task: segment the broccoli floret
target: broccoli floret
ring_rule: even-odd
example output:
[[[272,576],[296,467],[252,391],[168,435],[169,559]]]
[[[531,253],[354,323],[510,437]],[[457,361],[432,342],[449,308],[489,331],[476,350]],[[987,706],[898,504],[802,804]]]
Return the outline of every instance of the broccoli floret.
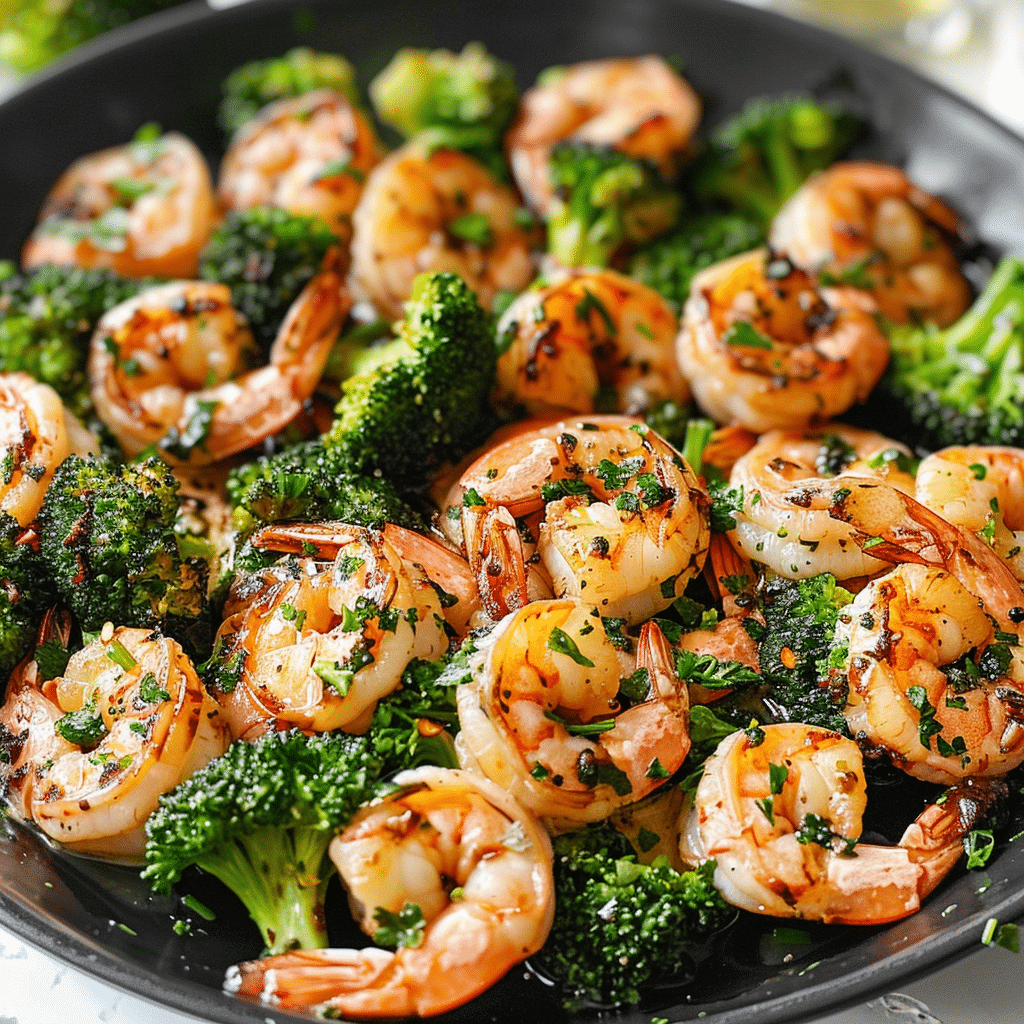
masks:
[[[199,272],[203,279],[227,284],[231,288],[232,305],[245,316],[258,343],[268,351],[291,303],[319,269],[329,249],[338,243],[338,237],[317,217],[297,215],[280,208],[258,207],[247,210],[231,212],[213,233],[200,255]]]
[[[369,89],[371,101],[380,119],[408,138],[420,136],[431,149],[444,148],[460,150],[474,156],[500,178],[507,178],[508,173],[501,146],[502,138],[517,110],[519,91],[512,66],[496,58],[479,42],[470,42],[457,54],[447,50],[400,49],[385,68],[371,82]]]
[[[0,56],[5,64],[22,73],[32,72],[69,50],[103,33],[145,16],[176,5],[183,0],[14,0],[3,5],[4,30],[0,34]]]
[[[832,574],[822,574],[803,580],[792,580],[781,577],[771,578],[764,590],[762,607],[765,623],[764,635],[759,644],[759,663],[764,683],[768,686],[768,697],[783,710],[786,720],[816,725],[843,733],[847,732],[843,712],[846,701],[846,681],[836,672],[845,652],[835,646],[834,637],[838,613],[852,600],[852,595],[837,584]]]
[[[45,570],[39,556],[34,530],[22,528],[17,521],[5,512],[0,512],[0,674],[4,679],[33,645],[38,627],[46,610],[55,600],[51,577]]]
[[[328,945],[323,918],[324,894],[334,868],[327,854],[329,843],[361,804],[370,798],[381,767],[366,739],[336,732],[308,737],[300,731],[270,731],[252,743],[239,741],[162,798],[147,824],[146,866],[142,873],[156,892],[167,893],[188,867],[195,865],[218,878],[239,897],[260,930],[268,952],[277,953],[294,948],[316,948]]]
[[[254,117],[263,106],[274,101],[297,97],[321,88],[329,88],[342,95],[355,105],[360,99],[353,66],[344,57],[298,46],[278,57],[246,63],[232,71],[222,83],[222,98],[218,111],[218,123],[229,137]]]
[[[418,280],[397,340],[388,346],[374,367],[345,381],[335,421],[325,438],[326,447],[351,467],[350,471],[361,476],[382,476],[404,494],[426,484],[429,472],[444,462],[455,461],[482,441],[495,422],[489,399],[497,361],[492,322],[467,284],[456,274],[446,272],[423,275]]]
[[[554,148],[551,158],[551,176],[556,198],[547,220],[547,248],[557,261],[568,266],[608,266],[628,252],[671,229],[677,221],[681,210],[681,194],[664,181],[654,164],[611,148],[599,148],[582,144],[562,143]]]
[[[180,641],[190,655],[201,654],[209,643],[211,629],[207,596],[210,566],[204,558],[182,557],[176,528],[179,483],[167,465],[157,457],[124,467],[106,458],[71,456],[57,468],[39,514],[40,554],[58,592],[86,632],[99,631],[107,620],[119,626],[160,627]]]
[[[91,336],[96,323],[105,311],[139,292],[148,282],[123,279],[109,270],[46,265],[21,274],[7,261],[0,264],[0,370],[23,371],[54,388],[71,411],[81,418],[89,418],[92,408],[86,376],[86,367]]]
[[[940,329],[931,324],[918,328],[895,328],[891,332],[892,361],[876,396],[891,417],[894,410],[907,421],[896,430],[927,448],[978,443],[1018,446],[1024,445],[1024,259],[1005,255],[971,308],[951,327]]]
[[[750,251],[765,241],[764,228],[743,215],[730,213],[708,213],[686,220],[677,228],[639,249],[633,257],[630,266],[630,274],[662,295],[679,313],[688,298],[693,277],[700,271],[739,253]]]
[[[692,180],[695,193],[701,204],[719,206],[741,213],[765,229],[778,210],[812,172],[828,167],[855,141],[864,129],[864,120],[849,110],[835,103],[820,103],[807,96],[760,97],[749,101],[740,113],[722,123],[712,132],[706,149],[696,164]]]
[[[693,871],[678,872],[662,856],[649,865],[638,863],[628,842],[608,824],[558,837],[555,841],[555,919],[549,939],[539,956],[545,968],[561,981],[564,1002],[570,1010],[588,1002],[611,1006],[636,1005],[646,984],[670,977],[685,966],[688,949],[728,922],[735,913],[720,896],[712,883],[713,861]]]

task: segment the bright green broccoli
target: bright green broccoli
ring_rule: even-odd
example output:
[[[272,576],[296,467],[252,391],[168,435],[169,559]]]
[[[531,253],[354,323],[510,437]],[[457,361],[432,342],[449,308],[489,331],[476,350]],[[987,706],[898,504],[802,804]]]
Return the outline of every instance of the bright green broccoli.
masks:
[[[325,892],[334,869],[327,852],[330,842],[361,804],[371,797],[381,766],[366,738],[338,733],[307,736],[301,732],[272,730],[253,742],[238,742],[163,797],[147,824],[146,866],[142,872],[157,892],[167,893],[192,864],[215,876],[238,896],[261,931],[268,953],[278,953],[294,948],[316,948],[328,945],[322,912]]]
[[[83,270],[75,267],[45,266],[20,274],[10,262],[0,262],[0,369],[7,372],[23,371],[54,388],[69,409],[79,417],[88,418],[92,408],[86,376],[86,367],[91,336],[97,320],[109,308],[138,293],[146,282],[127,280],[106,269]]]
[[[0,511],[0,675],[6,679],[11,670],[31,648],[44,613],[56,601],[51,576],[45,569],[39,555],[33,532],[24,529],[12,516]]]
[[[325,446],[358,476],[381,476],[404,494],[425,485],[431,470],[448,461],[455,461],[482,441],[495,422],[489,399],[496,363],[496,349],[491,318],[481,307],[474,293],[458,275],[446,272],[423,275],[418,279],[397,339],[384,349],[370,369],[345,381],[335,421],[324,439]]]
[[[338,237],[316,217],[292,214],[281,208],[258,207],[246,210],[230,212],[211,236],[200,255],[199,270],[201,278],[230,286],[233,306],[245,316],[258,342],[265,351],[269,349],[289,307],[305,285],[319,269],[329,249],[338,243]]]
[[[863,119],[838,104],[822,103],[805,96],[784,95],[750,100],[740,112],[713,129],[705,150],[694,166],[691,181],[700,205],[720,207],[740,213],[765,229],[780,207],[810,174],[831,164],[849,148],[865,128]]]
[[[176,5],[183,0],[11,0],[2,6],[4,28],[0,33],[0,61],[21,73],[33,72],[69,50],[103,33],[145,16]]]
[[[765,624],[759,647],[759,663],[768,698],[782,711],[785,720],[816,725],[843,733],[847,731],[843,714],[846,701],[846,681],[837,671],[846,652],[836,645],[834,638],[838,614],[852,599],[852,594],[839,586],[831,574],[821,574],[807,579],[795,580],[779,577],[771,578],[764,589],[761,603]]]
[[[891,421],[894,413],[898,419],[894,431],[929,449],[976,443],[1018,446],[1024,444],[1024,259],[1005,255],[971,308],[955,323],[944,330],[931,325],[893,329],[890,333],[892,362],[869,406],[874,407],[877,399]]]
[[[71,456],[57,468],[39,514],[40,554],[59,594],[86,632],[98,631],[108,620],[119,626],[159,627],[178,640],[192,656],[203,652],[209,641],[210,625],[208,602],[209,563],[202,557],[182,557],[176,526],[179,512],[178,481],[160,458],[123,466],[105,458]]]
[[[629,269],[630,274],[659,293],[680,312],[689,295],[691,282],[696,273],[718,262],[761,245],[765,241],[763,228],[739,213],[707,213],[685,220],[675,229],[638,249],[632,258]]]
[[[547,216],[547,249],[561,263],[568,266],[608,266],[633,250],[670,230],[678,220],[682,205],[680,193],[664,181],[655,165],[613,149],[563,142],[554,148],[551,158],[551,176],[556,198],[552,210]]]
[[[563,1001],[570,1010],[587,1002],[613,1007],[638,1004],[648,984],[671,977],[686,965],[688,950],[729,921],[736,912],[725,903],[712,883],[713,861],[694,871],[677,872],[663,857],[649,865],[638,863],[630,844],[608,824],[557,837],[555,841],[555,919],[551,933],[539,957],[543,967],[561,981]]]
[[[369,90],[371,101],[380,119],[407,138],[420,137],[429,147],[456,149],[469,153],[502,177],[508,177],[502,150],[502,138],[516,112],[519,94],[513,67],[490,54],[480,42],[470,42],[457,54],[447,50],[400,49],[385,68],[371,82]]]
[[[218,123],[227,135],[231,136],[254,117],[263,106],[274,101],[297,97],[321,88],[329,88],[357,104],[360,99],[352,65],[343,57],[298,46],[278,57],[250,62],[237,68],[228,75],[222,84],[222,97],[218,112]]]

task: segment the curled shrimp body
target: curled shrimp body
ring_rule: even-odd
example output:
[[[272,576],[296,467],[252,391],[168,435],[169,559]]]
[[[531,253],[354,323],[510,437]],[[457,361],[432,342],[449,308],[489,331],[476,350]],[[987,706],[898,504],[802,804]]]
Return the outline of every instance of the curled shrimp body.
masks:
[[[508,159],[518,187],[531,207],[543,215],[549,212],[554,199],[549,169],[552,147],[563,142],[609,147],[656,163],[666,179],[673,179],[688,149],[701,114],[701,102],[691,87],[660,56],[647,56],[588,61],[548,71],[540,82],[523,94],[516,119],[506,136]]]
[[[684,311],[677,346],[678,361],[700,407],[720,424],[736,424],[759,433],[774,428],[797,428],[828,422],[868,396],[886,368],[890,347],[871,314],[857,304],[849,289],[818,289],[811,278],[784,258],[773,258],[760,251],[731,258],[696,275]]]
[[[1018,580],[1024,580],[1024,507],[1024,450],[1015,447],[973,445],[946,448],[931,454],[921,461],[916,478],[915,497],[948,521],[982,536],[1008,564]]]
[[[944,234],[956,236],[964,231],[959,216],[937,197],[918,187],[898,168],[874,162],[839,163],[811,177],[785,204],[772,223],[769,239],[772,247],[809,272],[829,280],[841,280],[870,292],[883,315],[895,324],[929,320],[946,327],[962,315],[971,302],[971,289]]]
[[[714,884],[729,903],[755,913],[847,924],[880,925],[912,914],[963,854],[962,840],[993,803],[999,788],[968,784],[951,792],[944,803],[930,805],[908,828],[895,848],[858,843],[867,797],[861,753],[855,741],[829,731],[795,723],[762,726],[754,735],[741,730],[724,739],[707,763],[685,823],[681,845],[684,860],[692,864],[715,860]]]
[[[484,773],[538,815],[576,827],[582,822],[605,819],[619,807],[647,796],[681,765],[689,750],[689,704],[686,686],[676,676],[670,646],[655,623],[643,625],[635,659],[622,654],[609,637],[598,608],[576,600],[535,601],[506,618],[478,643],[472,661],[473,681],[460,686],[457,694],[460,728],[455,744],[462,765]],[[639,668],[644,682],[631,705],[620,690],[624,676],[635,678]]]
[[[476,576],[484,608],[495,621],[531,598],[524,566],[538,559],[557,597],[578,597],[599,607],[603,615],[624,617],[636,625],[669,606],[703,565],[710,533],[708,496],[691,469],[667,442],[649,428],[625,417],[597,416],[562,421],[519,433],[485,452],[469,467],[449,493],[440,523],[454,541],[461,545]]]
[[[249,738],[278,721],[307,730],[362,732],[368,727],[378,700],[398,687],[403,670],[413,658],[435,659],[448,647],[438,593],[417,566],[403,560],[380,532],[342,524],[327,524],[298,534],[291,528],[265,527],[253,535],[253,544],[262,548],[293,550],[298,539],[302,554],[235,581],[225,605],[225,618],[217,634],[225,712],[235,737]]]
[[[482,164],[464,153],[447,149],[429,150],[415,139],[388,155],[370,174],[353,217],[351,281],[360,298],[368,298],[384,316],[397,320],[403,315],[404,303],[410,299],[415,278],[423,272],[455,271],[473,289],[482,305],[489,309],[498,291],[520,292],[536,275],[532,256],[533,234],[521,226],[518,200],[512,190],[498,182]]]
[[[319,89],[298,97],[279,100],[267,105],[233,137],[221,164],[217,188],[218,199],[225,209],[242,210],[262,206],[280,207],[299,215],[316,216],[347,243],[351,236],[351,219],[368,173],[383,157],[383,148],[370,122],[344,97],[330,89]]]
[[[71,656],[63,676],[36,688],[37,670],[19,681],[9,699],[17,703],[23,730],[15,730],[8,722],[4,745],[12,763],[21,763],[20,807],[46,834],[78,852],[140,859],[145,845],[144,823],[157,806],[157,799],[227,748],[228,734],[218,709],[198,678],[192,664],[175,641],[144,630],[107,626],[96,640]],[[32,731],[43,730],[41,741]]]
[[[49,386],[37,381],[25,372],[0,373],[0,458],[5,468],[0,482],[0,509],[25,526],[36,517],[56,467],[70,454],[84,455],[98,450],[98,442],[73,414],[65,408],[59,395]]]
[[[612,270],[585,270],[564,274],[548,284],[525,292],[509,306],[496,327],[502,351],[498,361],[494,400],[499,407],[536,416],[550,412],[589,413],[602,406],[630,415],[642,415],[663,399],[685,403],[690,396],[675,359],[676,317],[670,305],[656,291]]]
[[[176,462],[209,463],[250,448],[289,424],[302,410],[319,381],[331,349],[351,305],[341,277],[332,269],[324,269],[312,278],[292,304],[271,347],[266,365],[253,367],[257,349],[245,319],[233,308],[227,285],[198,281],[176,281],[151,288],[109,310],[99,321],[91,343],[88,368],[91,395],[99,415],[129,456],[153,445],[167,458]]]
[[[756,444],[733,464],[729,487],[742,494],[742,506],[734,515],[735,526],[727,535],[736,549],[746,557],[790,578],[806,578],[826,571],[841,580],[870,575],[886,568],[888,563],[863,550],[853,539],[854,529],[830,517],[827,506],[818,501],[818,493],[830,493],[840,485],[832,478],[858,476],[878,480],[912,493],[915,479],[903,468],[913,455],[907,447],[878,433],[837,423],[819,429],[802,431],[774,430],[763,434]]]
[[[126,277],[191,277],[197,273],[199,255],[216,223],[216,207],[209,169],[200,150],[186,137],[172,131],[155,140],[139,140],[80,158],[62,174],[44,201],[37,225],[21,251],[24,269],[53,264],[108,268]]]
[[[540,949],[550,930],[554,909],[551,843],[545,831],[512,797],[490,781],[464,771],[423,767],[395,777],[397,791],[362,808],[329,849],[364,931],[371,935],[379,928],[378,912],[397,914],[412,904],[423,914],[422,940],[392,952],[377,948],[298,951],[247,963],[229,972],[226,988],[248,998],[287,1008],[318,1005],[345,1018],[432,1016],[460,1007],[496,982],[512,967]]]

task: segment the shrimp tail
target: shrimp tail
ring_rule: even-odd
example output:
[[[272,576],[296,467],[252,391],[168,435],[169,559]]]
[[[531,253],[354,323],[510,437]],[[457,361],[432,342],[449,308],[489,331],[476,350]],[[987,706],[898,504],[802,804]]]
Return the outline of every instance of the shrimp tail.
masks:
[[[510,511],[503,506],[483,508],[465,507],[462,518],[466,552],[471,569],[476,579],[483,607],[492,620],[497,621],[528,604],[525,560],[522,543],[515,521]]]

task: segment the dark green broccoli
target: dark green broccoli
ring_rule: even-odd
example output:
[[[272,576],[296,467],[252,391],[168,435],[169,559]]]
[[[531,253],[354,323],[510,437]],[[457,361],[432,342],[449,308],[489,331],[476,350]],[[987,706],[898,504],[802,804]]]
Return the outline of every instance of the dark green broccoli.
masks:
[[[670,230],[678,220],[682,204],[680,193],[664,181],[656,165],[611,148],[598,148],[582,144],[562,143],[554,148],[551,158],[551,174],[556,200],[547,219],[547,249],[560,263],[569,266],[608,266],[639,246]]]
[[[516,112],[520,93],[512,66],[490,54],[480,42],[470,42],[457,54],[447,50],[400,49],[371,83],[369,93],[378,117],[406,138],[419,137],[431,148],[457,149],[474,156],[500,177],[506,178],[508,173],[502,151],[502,139]]]
[[[811,173],[829,166],[851,146],[866,126],[860,117],[837,103],[821,103],[804,95],[754,98],[740,112],[715,128],[692,171],[692,186],[700,205],[721,207],[741,214],[765,229],[780,207]]]
[[[45,612],[56,600],[51,576],[45,569],[39,555],[34,530],[23,528],[12,516],[0,511],[0,674],[5,680],[13,668],[30,650],[36,636],[36,632]]]
[[[400,338],[384,348],[372,368],[345,381],[335,421],[323,441],[358,476],[382,476],[404,494],[425,485],[431,470],[446,462],[455,461],[482,441],[495,422],[489,399],[497,360],[491,318],[480,306],[474,293],[458,275],[446,272],[423,275],[417,280],[404,322],[399,327]]]
[[[3,7],[3,30],[0,34],[0,45],[5,63],[22,74],[35,71],[62,54],[103,33],[145,16],[176,5],[183,0],[45,0],[14,0]]]
[[[45,266],[20,274],[10,262],[0,262],[0,370],[25,372],[54,388],[72,412],[82,418],[89,418],[92,408],[86,376],[86,367],[91,336],[96,323],[106,310],[139,292],[146,282],[125,279],[106,269],[83,270],[76,267]]]
[[[307,736],[301,732],[272,730],[253,742],[238,742],[163,797],[147,824],[146,866],[142,872],[157,892],[168,893],[188,867],[195,865],[218,878],[239,897],[260,930],[268,952],[277,953],[294,948],[316,948],[328,945],[322,912],[326,888],[334,869],[327,852],[334,835],[346,824],[360,804],[371,798],[381,765],[366,738],[337,733]]]
[[[360,98],[352,65],[343,57],[298,46],[278,57],[246,63],[232,71],[222,83],[222,98],[218,110],[218,123],[229,137],[254,117],[263,106],[274,101],[301,96],[320,88],[329,88],[357,104]]]
[[[340,240],[319,218],[293,214],[281,208],[257,207],[247,210],[230,212],[211,236],[200,255],[199,274],[203,279],[227,284],[231,290],[233,306],[245,316],[258,343],[268,352],[290,305],[321,266],[328,251]]]
[[[763,591],[762,608],[765,624],[759,647],[759,663],[769,701],[780,709],[785,720],[801,722],[847,733],[844,717],[847,684],[838,671],[845,652],[835,644],[834,637],[838,613],[852,600],[852,595],[837,584],[831,574],[821,574],[808,579],[794,580],[778,577],[770,579]]]
[[[1024,258],[1004,256],[971,308],[955,323],[944,330],[934,326],[895,328],[890,332],[892,362],[869,406],[883,408],[891,421],[895,412],[897,423],[893,430],[928,449],[976,443],[1021,446],[1024,442]]]
[[[608,824],[557,837],[555,841],[555,920],[548,940],[538,957],[544,968],[561,982],[563,1000],[570,1010],[588,1002],[614,1007],[639,1003],[644,986],[679,972],[688,964],[688,950],[727,923],[735,913],[718,893],[712,882],[713,861],[693,871],[678,872],[662,857],[647,865],[638,862],[629,843]]]
[[[731,256],[752,250],[765,241],[764,228],[741,214],[716,212],[685,219],[678,227],[638,249],[632,258],[629,269],[631,275],[659,293],[680,312],[689,295],[691,282],[696,273]]]
[[[86,632],[98,631],[108,620],[119,626],[160,627],[180,642],[193,657],[209,643],[210,625],[208,602],[209,563],[202,557],[182,557],[176,527],[179,508],[179,482],[159,457],[123,467],[106,458],[71,456],[57,468],[39,513],[40,555],[59,594]]]

